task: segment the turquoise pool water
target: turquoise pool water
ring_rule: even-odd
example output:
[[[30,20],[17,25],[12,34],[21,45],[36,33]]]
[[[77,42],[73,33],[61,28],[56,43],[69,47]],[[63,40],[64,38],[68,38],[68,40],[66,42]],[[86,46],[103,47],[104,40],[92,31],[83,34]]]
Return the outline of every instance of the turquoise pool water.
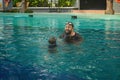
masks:
[[[4,14],[0,13],[0,80],[120,80],[120,15],[93,15],[87,14],[89,15],[81,14],[12,14],[8,13]],[[76,44],[65,44],[62,40],[58,39],[59,35],[63,33],[65,24],[68,20],[74,23],[76,32],[80,33],[83,38],[83,40],[80,44],[74,45]],[[50,36],[55,36],[57,39],[57,45],[58,43],[57,52],[55,53],[49,53],[48,50],[48,40]],[[73,19],[70,17],[74,15],[78,17],[77,19]],[[33,18],[32,16],[28,15],[33,15]]]

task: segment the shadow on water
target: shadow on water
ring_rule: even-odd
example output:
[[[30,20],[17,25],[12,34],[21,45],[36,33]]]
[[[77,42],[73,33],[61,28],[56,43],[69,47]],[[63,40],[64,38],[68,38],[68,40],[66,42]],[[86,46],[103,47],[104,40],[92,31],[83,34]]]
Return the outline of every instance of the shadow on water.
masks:
[[[1,65],[0,68],[0,76],[1,80],[31,80],[36,79],[40,77],[38,74],[43,74],[40,72],[36,74],[35,71],[36,73],[36,69],[32,66],[25,66],[20,64],[20,63],[13,61],[10,60],[6,58],[1,58],[3,59],[0,59],[1,60],[0,65]],[[41,76],[41,80],[42,78],[44,76]],[[42,71],[42,66],[41,69]]]
[[[84,79],[83,79],[73,74],[68,73],[64,72],[66,73],[63,72],[63,73],[57,76],[59,77],[55,80],[86,80]]]
[[[64,72],[57,75],[55,75],[51,73],[47,72],[46,74],[44,71],[41,71],[45,69],[44,67],[35,68],[37,67],[29,66],[31,65],[27,66],[21,65],[21,64],[14,61],[9,60],[5,58],[2,58],[0,63],[1,67],[0,65],[0,79],[3,80],[35,80],[39,79],[44,80],[85,80],[81,78],[80,78],[77,76],[76,75]]]

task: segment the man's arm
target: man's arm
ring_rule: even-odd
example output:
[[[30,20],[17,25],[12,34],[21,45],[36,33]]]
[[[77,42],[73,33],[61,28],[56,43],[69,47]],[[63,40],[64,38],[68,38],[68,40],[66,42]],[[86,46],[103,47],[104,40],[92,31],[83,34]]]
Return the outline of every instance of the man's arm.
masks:
[[[64,33],[60,35],[59,38],[62,38],[60,39],[64,38],[65,34],[64,36]]]
[[[76,40],[81,41],[83,40],[80,34],[76,33]]]

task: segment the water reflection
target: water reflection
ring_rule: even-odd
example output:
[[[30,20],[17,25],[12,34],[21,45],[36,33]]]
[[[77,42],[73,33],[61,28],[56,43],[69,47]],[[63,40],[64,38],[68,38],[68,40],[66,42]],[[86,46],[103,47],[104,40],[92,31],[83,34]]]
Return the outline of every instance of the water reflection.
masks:
[[[106,32],[104,33],[106,33],[105,37],[106,35],[106,40],[108,40],[108,43],[107,43],[110,48],[120,48],[119,44],[120,46],[119,41],[120,43],[120,30],[119,25],[120,27],[119,22],[120,21],[106,21],[106,29],[105,27]],[[111,26],[111,24],[112,24],[112,25]]]

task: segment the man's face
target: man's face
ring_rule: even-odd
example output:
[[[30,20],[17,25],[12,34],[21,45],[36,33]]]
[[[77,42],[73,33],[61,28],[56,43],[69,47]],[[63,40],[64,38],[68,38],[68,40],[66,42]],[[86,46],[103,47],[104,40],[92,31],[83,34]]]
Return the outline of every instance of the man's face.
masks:
[[[65,27],[65,33],[69,35],[69,33],[70,35],[73,30],[73,27],[71,25],[67,24]]]

